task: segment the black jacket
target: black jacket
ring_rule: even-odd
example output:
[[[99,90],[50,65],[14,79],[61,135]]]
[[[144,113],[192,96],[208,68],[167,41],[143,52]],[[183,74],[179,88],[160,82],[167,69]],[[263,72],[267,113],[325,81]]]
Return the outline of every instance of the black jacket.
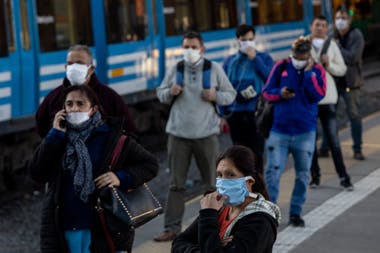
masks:
[[[225,246],[223,248],[219,235],[219,231],[218,212],[213,209],[204,209],[199,211],[199,217],[182,233],[177,237],[175,239],[172,244],[172,253],[229,253],[268,253],[272,252],[272,248],[277,235],[277,222],[270,214],[263,212],[257,212],[249,214],[237,221],[237,222],[233,227],[231,233],[233,240]]]
[[[65,145],[55,143],[49,141],[45,138],[37,148],[32,159],[29,163],[29,170],[33,179],[38,182],[43,183],[48,183],[49,187],[43,203],[40,235],[41,239],[40,244],[42,253],[67,253],[67,248],[63,236],[63,232],[59,221],[60,213],[60,182],[62,167],[62,158],[65,151]],[[156,158],[133,140],[133,138],[128,138],[124,146],[118,162],[115,167],[115,170],[124,170],[128,172],[131,177],[131,188],[134,188],[154,178],[157,174],[159,166]],[[103,164],[100,168],[94,168],[94,178],[108,171],[108,165],[110,161],[112,152],[121,134],[121,122],[115,122],[113,119],[106,122],[110,126],[111,130],[108,134]],[[93,219],[92,238],[92,248],[94,252],[107,252],[106,248],[106,242],[97,216],[94,211]],[[96,202],[97,190],[91,198],[90,204],[93,208]],[[133,241],[133,232],[131,229],[131,246]]]

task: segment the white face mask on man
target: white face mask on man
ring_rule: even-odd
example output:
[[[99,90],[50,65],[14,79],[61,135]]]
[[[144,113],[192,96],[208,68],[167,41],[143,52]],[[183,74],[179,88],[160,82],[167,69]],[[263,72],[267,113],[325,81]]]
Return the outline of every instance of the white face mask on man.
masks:
[[[347,28],[348,26],[348,21],[344,19],[340,18],[339,18],[335,20],[335,25],[338,30],[343,30]]]
[[[83,64],[73,63],[75,64],[68,65],[66,69],[66,76],[72,85],[80,85],[85,83],[90,66]]]
[[[305,68],[308,63],[308,60],[298,60],[293,57],[295,56],[291,56],[291,60],[293,65],[297,70],[301,70],[301,69]]]
[[[322,49],[323,43],[324,45],[325,40],[320,38],[315,38],[312,40],[312,44],[318,51],[321,47]]]
[[[250,41],[248,40],[246,41],[239,41],[240,45],[240,51],[243,53],[247,53],[247,49],[250,47],[253,48],[255,48],[255,42],[254,40]]]
[[[193,64],[197,62],[200,59],[201,55],[201,51],[200,49],[196,49],[188,48],[183,50],[183,57],[185,61],[190,63]]]
[[[75,126],[80,124],[90,119],[89,113],[90,115],[91,110],[87,112],[68,112],[66,117],[66,121]]]

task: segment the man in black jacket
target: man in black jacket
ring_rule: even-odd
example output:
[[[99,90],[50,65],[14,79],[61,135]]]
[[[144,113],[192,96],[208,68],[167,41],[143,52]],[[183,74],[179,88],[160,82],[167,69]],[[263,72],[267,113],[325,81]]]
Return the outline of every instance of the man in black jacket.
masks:
[[[120,117],[124,119],[123,129],[129,132],[136,132],[135,126],[127,106],[120,95],[116,93],[113,89],[101,83],[97,78],[95,72],[95,68],[93,65],[93,57],[90,49],[84,45],[75,45],[69,48],[65,67],[66,69],[66,76],[63,80],[62,84],[49,93],[44,99],[39,107],[35,116],[37,129],[38,133],[43,139],[51,128],[54,117],[57,112],[62,109],[64,89],[72,85],[87,85],[93,89],[97,95],[105,115],[108,116]]]

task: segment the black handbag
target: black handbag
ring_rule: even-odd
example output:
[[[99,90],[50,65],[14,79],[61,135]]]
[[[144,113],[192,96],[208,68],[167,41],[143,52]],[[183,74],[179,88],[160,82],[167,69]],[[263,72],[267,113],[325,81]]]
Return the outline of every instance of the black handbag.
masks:
[[[108,246],[111,250],[120,248],[120,245],[125,245],[130,238],[128,235],[133,234],[134,229],[148,222],[163,212],[163,208],[146,183],[134,189],[125,190],[118,187],[107,187],[101,190],[98,197],[98,202],[96,207],[106,238]],[[112,171],[119,157],[127,137],[126,135],[121,135],[115,148],[112,155],[110,165],[109,164],[110,171]]]
[[[255,121],[257,130],[265,137],[263,138],[268,138],[269,136],[273,121],[273,113],[274,107],[273,103],[272,103],[265,99],[263,95],[262,94],[259,98],[256,111],[255,112]]]

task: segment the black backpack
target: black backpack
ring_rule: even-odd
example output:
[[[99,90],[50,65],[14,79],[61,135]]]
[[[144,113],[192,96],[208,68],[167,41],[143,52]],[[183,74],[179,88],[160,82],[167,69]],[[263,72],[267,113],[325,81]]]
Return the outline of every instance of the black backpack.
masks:
[[[263,94],[261,94],[258,100],[256,109],[255,114],[255,122],[257,131],[262,134],[264,138],[268,138],[273,122],[273,116],[274,104],[264,98]],[[280,75],[281,77],[281,73],[285,70],[287,61],[288,60],[284,59],[281,64],[280,67]]]

